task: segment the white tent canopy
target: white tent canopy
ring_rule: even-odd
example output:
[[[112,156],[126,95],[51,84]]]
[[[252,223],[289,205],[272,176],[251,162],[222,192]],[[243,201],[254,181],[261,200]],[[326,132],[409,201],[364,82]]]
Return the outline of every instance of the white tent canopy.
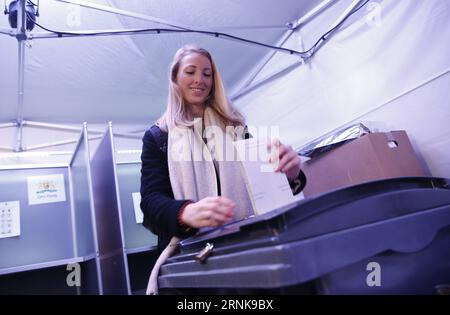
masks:
[[[233,90],[240,80],[257,62],[267,52],[266,48],[259,47],[197,34],[151,34],[115,36],[98,36],[73,38],[34,39],[29,41],[30,46],[26,51],[25,96],[24,116],[30,120],[78,123],[84,121],[103,123],[108,119],[118,123],[145,124],[160,115],[166,103],[168,66],[174,53],[181,45],[191,42],[196,43],[210,50],[222,71],[228,90]],[[297,5],[298,1],[284,1],[280,10],[272,1],[90,1],[94,3],[119,8],[149,17],[153,16],[195,29],[220,31],[274,45],[287,29],[285,25],[301,16],[319,1],[308,1],[308,5]],[[39,24],[57,31],[116,30],[146,28],[170,28],[165,25],[85,7],[79,7],[56,1],[41,1]],[[17,70],[17,44],[15,39],[2,36],[1,41],[3,56],[1,60],[2,75],[1,88],[6,89],[2,98],[0,117],[5,120],[11,120],[16,118]],[[0,27],[7,28],[6,15],[1,21]],[[31,33],[43,33],[37,26]]]
[[[227,89],[237,107],[245,114],[249,125],[280,126],[281,139],[297,147],[323,134],[355,121],[362,122],[381,131],[405,129],[435,176],[450,177],[450,128],[447,122],[450,115],[448,88],[450,81],[450,2],[443,0],[390,0],[366,1],[350,0],[310,1],[282,0],[212,1],[208,0],[174,1],[74,1],[41,0],[38,23],[48,29],[69,32],[101,31],[179,27],[225,33],[263,43],[301,51],[307,50],[351,10],[365,4],[330,36],[311,58],[305,59],[256,45],[197,33],[173,33],[55,38],[38,38],[49,33],[36,27],[29,33],[35,37],[26,42],[24,100],[22,113],[24,121],[64,124],[79,127],[84,120],[101,130],[107,121],[112,121],[116,131],[128,133],[145,129],[164,111],[167,97],[167,70],[174,52],[183,44],[196,43],[211,51],[221,71]],[[15,38],[8,35],[11,30],[5,15],[0,21],[0,125],[0,148],[6,153],[17,147],[16,127],[11,126],[19,116],[18,95],[18,44]],[[38,130],[32,124],[24,127],[23,149],[38,148],[40,143],[54,143],[76,137],[72,131],[59,132],[46,128]],[[140,149],[140,139],[121,138],[116,144],[121,149]],[[71,150],[71,144],[45,150]],[[303,22],[293,31],[286,23]]]

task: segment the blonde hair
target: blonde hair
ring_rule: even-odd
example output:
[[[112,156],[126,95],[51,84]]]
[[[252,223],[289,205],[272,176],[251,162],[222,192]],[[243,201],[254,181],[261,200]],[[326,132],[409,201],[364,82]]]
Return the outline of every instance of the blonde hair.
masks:
[[[170,128],[177,126],[192,126],[193,122],[188,116],[187,108],[180,89],[176,81],[177,76],[182,59],[189,54],[196,53],[207,57],[211,63],[213,75],[213,82],[211,92],[206,101],[206,106],[210,107],[222,122],[226,126],[245,126],[245,120],[241,113],[230,103],[226,95],[222,80],[216,65],[208,51],[195,45],[190,44],[184,46],[177,51],[170,67],[169,78],[169,91],[168,102],[166,110],[156,123],[163,130],[167,132]]]

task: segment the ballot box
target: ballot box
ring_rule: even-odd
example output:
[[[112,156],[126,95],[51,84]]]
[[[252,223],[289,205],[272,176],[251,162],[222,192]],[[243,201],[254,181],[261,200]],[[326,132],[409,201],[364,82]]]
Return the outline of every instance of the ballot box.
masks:
[[[179,253],[169,258],[161,268],[158,280],[160,292],[164,294],[196,293],[217,294],[372,294],[437,294],[436,287],[450,282],[450,179],[418,177],[388,179],[361,184],[337,190],[312,198],[307,198],[271,212],[200,233],[181,242]]]

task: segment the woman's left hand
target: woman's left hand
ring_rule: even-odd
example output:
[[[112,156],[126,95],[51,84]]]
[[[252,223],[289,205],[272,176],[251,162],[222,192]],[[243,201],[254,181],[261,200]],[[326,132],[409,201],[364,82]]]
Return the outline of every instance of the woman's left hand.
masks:
[[[301,159],[299,155],[295,152],[291,146],[282,144],[277,138],[268,143],[268,149],[271,156],[268,163],[275,163],[275,171],[285,173],[289,181],[295,180],[298,176],[300,172],[301,168]]]

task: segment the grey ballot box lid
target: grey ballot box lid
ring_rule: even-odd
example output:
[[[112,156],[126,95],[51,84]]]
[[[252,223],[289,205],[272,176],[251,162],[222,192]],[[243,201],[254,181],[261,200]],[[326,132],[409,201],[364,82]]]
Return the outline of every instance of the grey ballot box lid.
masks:
[[[180,244],[180,253],[172,257],[162,266],[159,278],[159,285],[161,289],[180,288],[249,288],[268,289],[292,286],[319,279],[343,268],[373,257],[387,251],[403,253],[416,253],[433,243],[439,231],[447,229],[450,237],[450,183],[449,179],[431,178],[397,178],[366,183],[338,190],[312,198],[308,198],[287,206],[262,215],[226,225],[184,240]],[[209,257],[202,264],[195,258],[208,242],[214,246]],[[439,275],[450,277],[450,264]],[[437,262],[438,256],[436,251],[426,259]],[[388,290],[393,289],[398,283],[382,288]],[[394,269],[391,278],[395,278],[396,271]],[[354,294],[364,292],[356,290]]]

